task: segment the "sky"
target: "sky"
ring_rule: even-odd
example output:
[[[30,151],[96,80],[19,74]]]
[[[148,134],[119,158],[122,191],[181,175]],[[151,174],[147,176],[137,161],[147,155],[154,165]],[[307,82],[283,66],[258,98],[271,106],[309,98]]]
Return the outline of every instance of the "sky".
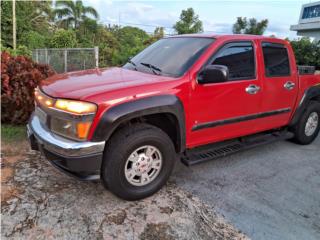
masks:
[[[116,24],[134,26],[141,28],[148,32],[152,33],[157,25],[164,27],[167,34],[171,34],[175,31],[171,28],[179,18],[181,11],[190,7],[192,7],[199,16],[199,19],[203,22],[204,32],[219,34],[225,34],[232,33],[232,26],[237,17],[255,18],[259,20],[265,19],[269,19],[269,25],[264,35],[274,35],[280,38],[284,38],[288,37],[291,39],[297,38],[296,32],[290,31],[290,25],[297,24],[299,19],[300,12],[302,4],[313,2],[309,0],[221,0],[195,0],[191,1],[185,0],[176,0],[172,1],[166,0],[156,0],[143,1],[137,0],[127,1],[121,0],[84,0],[84,4],[92,6],[97,10],[100,16],[99,22],[106,24]]]

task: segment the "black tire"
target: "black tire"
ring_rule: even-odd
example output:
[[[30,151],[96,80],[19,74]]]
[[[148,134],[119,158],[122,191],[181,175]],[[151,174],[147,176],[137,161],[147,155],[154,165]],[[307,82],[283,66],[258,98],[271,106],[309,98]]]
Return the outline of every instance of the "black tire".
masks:
[[[119,197],[126,200],[137,200],[148,197],[158,191],[167,181],[173,170],[176,158],[176,154],[174,146],[168,135],[160,129],[148,124],[137,124],[125,127],[116,132],[108,142],[104,153],[104,157],[101,172],[101,178],[106,188]],[[155,179],[146,185],[142,186],[136,186],[131,184],[126,178],[124,171],[127,160],[131,153],[135,151],[138,148],[147,145],[151,145],[156,147],[161,152],[162,158],[162,167],[159,172],[159,173]]]
[[[318,119],[318,124],[317,128],[313,134],[309,136],[305,133],[307,122],[311,114],[315,112],[317,113],[319,120],[320,114],[320,103],[318,102],[312,101],[304,112],[296,125],[293,129],[293,133],[295,134],[294,138],[291,140],[294,142],[301,145],[307,145],[311,143],[315,140],[319,133],[320,129],[320,124]]]

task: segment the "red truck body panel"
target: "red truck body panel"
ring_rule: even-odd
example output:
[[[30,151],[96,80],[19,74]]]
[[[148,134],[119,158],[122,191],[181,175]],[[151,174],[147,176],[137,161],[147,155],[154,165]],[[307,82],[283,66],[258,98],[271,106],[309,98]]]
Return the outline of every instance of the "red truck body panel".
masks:
[[[112,107],[125,102],[156,95],[172,94],[177,96],[182,103],[185,111],[186,141],[186,147],[189,148],[233,138],[287,125],[291,119],[306,89],[320,83],[320,76],[311,75],[299,76],[293,52],[290,45],[286,41],[262,36],[236,35],[213,36],[209,35],[190,35],[194,37],[211,37],[217,39],[184,75],[178,78],[160,76],[119,68],[89,70],[54,76],[43,83],[41,87],[44,92],[52,97],[82,100],[98,104],[98,109],[87,140],[90,140],[102,115]],[[214,53],[226,42],[243,41],[252,41],[255,50],[256,72],[256,78],[252,80],[247,80],[201,85],[197,83],[197,74],[208,59]],[[283,44],[287,47],[290,59],[291,77],[277,77],[269,78],[265,77],[263,55],[261,45],[263,41]],[[291,109],[283,114],[211,128],[204,129],[197,131],[192,130],[195,125],[207,122],[216,121],[277,110],[281,109]],[[259,85],[262,89],[257,95],[249,95],[244,91],[249,84]],[[289,80],[295,83],[297,87],[292,91],[284,90],[283,85]]]

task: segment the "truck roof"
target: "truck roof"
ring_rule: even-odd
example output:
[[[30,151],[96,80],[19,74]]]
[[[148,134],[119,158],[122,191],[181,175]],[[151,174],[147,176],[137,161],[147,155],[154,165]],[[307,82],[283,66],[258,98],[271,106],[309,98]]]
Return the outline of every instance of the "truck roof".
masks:
[[[180,35],[176,35],[170,36],[170,38],[179,37],[198,37],[211,38],[229,40],[239,40],[243,39],[248,40],[254,40],[258,39],[261,40],[265,40],[274,41],[274,40],[286,42],[285,40],[272,37],[263,36],[259,35],[239,34],[227,34],[223,35],[213,34],[184,34]]]

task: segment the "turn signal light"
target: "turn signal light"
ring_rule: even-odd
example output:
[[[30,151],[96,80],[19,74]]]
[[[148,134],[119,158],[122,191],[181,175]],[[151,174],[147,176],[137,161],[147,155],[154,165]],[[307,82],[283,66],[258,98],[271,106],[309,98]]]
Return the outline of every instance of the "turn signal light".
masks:
[[[77,131],[78,137],[79,139],[83,139],[87,138],[87,136],[89,132],[91,124],[91,122],[79,122],[81,123],[77,123]]]

